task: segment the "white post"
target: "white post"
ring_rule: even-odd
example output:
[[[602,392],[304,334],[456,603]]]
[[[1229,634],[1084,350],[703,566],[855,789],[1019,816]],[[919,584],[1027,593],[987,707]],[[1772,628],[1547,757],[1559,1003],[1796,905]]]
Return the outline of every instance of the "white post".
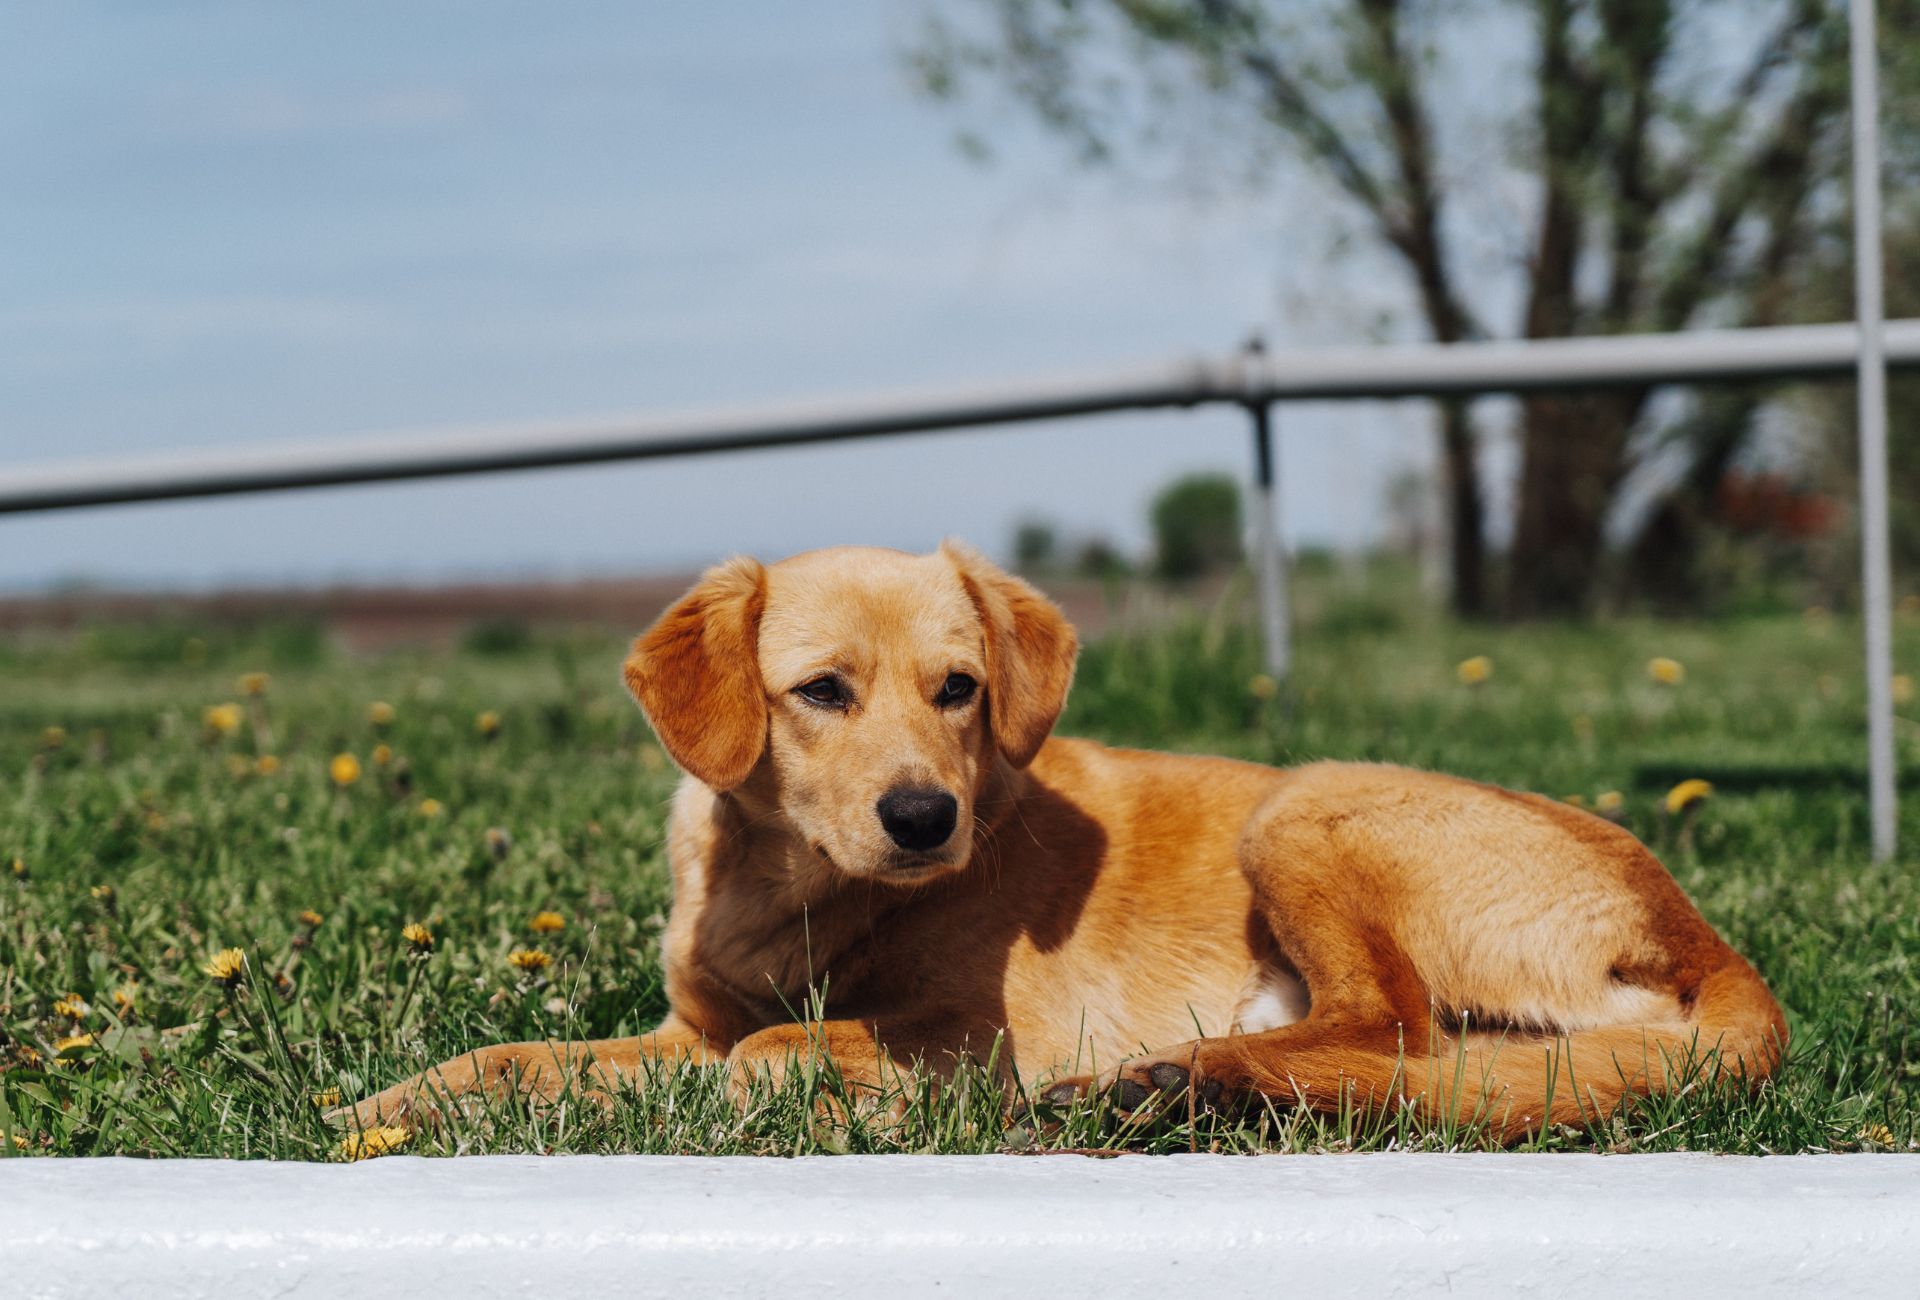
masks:
[[[1263,401],[1250,404],[1256,457],[1256,479],[1253,497],[1256,531],[1256,567],[1267,673],[1278,682],[1284,682],[1290,669],[1290,628],[1288,583],[1271,424],[1271,407]]]
[[[1885,367],[1877,73],[1874,0],[1850,0],[1854,230],[1856,285],[1858,428],[1860,459],[1860,515],[1868,718],[1870,808],[1873,858],[1888,861],[1896,849],[1896,798],[1892,692],[1891,573],[1889,544],[1886,376]]]

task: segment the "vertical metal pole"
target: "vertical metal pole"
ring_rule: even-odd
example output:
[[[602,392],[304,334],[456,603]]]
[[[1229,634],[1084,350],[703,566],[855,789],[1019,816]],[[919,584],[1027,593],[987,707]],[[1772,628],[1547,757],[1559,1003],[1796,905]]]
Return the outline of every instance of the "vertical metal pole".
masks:
[[[1269,403],[1258,402],[1250,404],[1256,460],[1256,486],[1254,497],[1257,554],[1256,567],[1267,673],[1278,682],[1286,680],[1290,667],[1290,625],[1287,570],[1281,526],[1281,509],[1275,484],[1276,470]]]
[[[1896,849],[1896,801],[1892,687],[1891,574],[1888,529],[1887,413],[1883,323],[1881,208],[1874,0],[1850,0],[1850,32],[1856,315],[1858,334],[1858,429],[1860,460],[1860,513],[1868,716],[1870,810],[1874,859],[1886,862]]]

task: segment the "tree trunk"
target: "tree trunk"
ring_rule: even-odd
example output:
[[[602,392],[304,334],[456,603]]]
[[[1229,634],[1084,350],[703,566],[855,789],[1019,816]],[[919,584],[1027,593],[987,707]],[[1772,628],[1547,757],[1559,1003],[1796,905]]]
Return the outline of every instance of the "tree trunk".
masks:
[[[1448,516],[1451,609],[1455,616],[1470,619],[1486,617],[1484,503],[1477,467],[1477,438],[1467,402],[1456,400],[1441,403],[1443,466]]]
[[[1622,474],[1628,435],[1645,397],[1642,393],[1530,398],[1524,405],[1519,501],[1509,568],[1506,612],[1514,618],[1578,617],[1588,610],[1604,555],[1604,530],[1609,507]]]

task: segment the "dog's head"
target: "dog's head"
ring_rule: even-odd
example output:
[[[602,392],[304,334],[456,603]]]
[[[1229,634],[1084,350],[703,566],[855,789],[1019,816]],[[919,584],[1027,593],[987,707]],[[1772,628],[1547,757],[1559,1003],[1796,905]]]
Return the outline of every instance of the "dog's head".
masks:
[[[733,792],[756,814],[782,816],[815,853],[849,875],[908,883],[964,868],[970,856],[976,806],[998,761],[1022,768],[1035,757],[1064,705],[1077,649],[1074,631],[1051,601],[970,550],[948,542],[929,557],[861,547],[809,552],[769,567],[740,558],[712,570],[636,642],[625,668],[626,681],[670,754],[684,770],[716,790]]]

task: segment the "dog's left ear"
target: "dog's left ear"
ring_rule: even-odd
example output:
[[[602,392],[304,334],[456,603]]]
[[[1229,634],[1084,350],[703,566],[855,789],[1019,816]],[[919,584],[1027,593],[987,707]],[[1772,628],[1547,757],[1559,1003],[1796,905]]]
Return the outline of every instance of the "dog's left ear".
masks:
[[[687,772],[717,790],[731,789],[746,780],[765,748],[769,714],[757,653],[759,625],[765,599],[765,571],[758,561],[743,556],[709,570],[689,592],[636,641],[623,669],[626,683],[673,759]]]
[[[997,747],[1012,765],[1023,768],[1037,755],[1063,708],[1072,679],[1078,647],[1075,632],[1057,606],[1025,581],[1008,574],[968,547],[947,540],[940,551],[953,564],[981,616],[985,634],[989,722]]]

